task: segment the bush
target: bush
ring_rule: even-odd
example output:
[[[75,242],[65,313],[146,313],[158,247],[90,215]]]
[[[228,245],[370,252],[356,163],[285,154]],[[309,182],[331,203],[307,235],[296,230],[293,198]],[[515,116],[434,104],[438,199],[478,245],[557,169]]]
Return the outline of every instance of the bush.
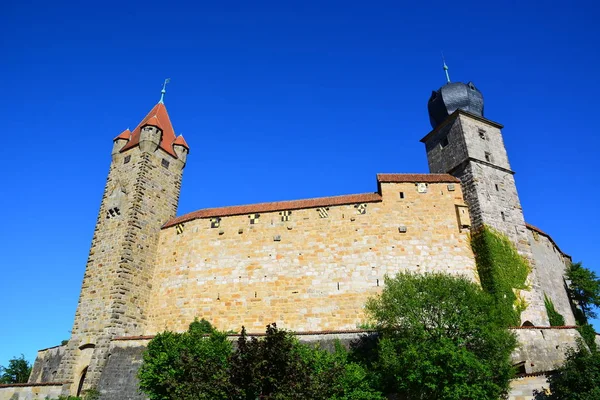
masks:
[[[149,342],[148,347],[143,357],[143,363],[138,374],[141,390],[152,400],[176,399],[181,400],[203,399],[210,400],[227,399],[231,390],[227,376],[228,358],[232,350],[231,344],[227,339],[226,335],[213,329],[206,321],[202,322],[194,321],[187,332],[183,333],[164,332],[157,335]]]
[[[515,336],[489,316],[495,313],[495,300],[469,280],[441,274],[414,275],[410,274],[400,274],[393,278],[386,277],[384,289],[379,297],[367,301],[366,310],[379,327],[380,333],[376,360],[371,361],[373,375],[386,395],[395,394],[404,399],[497,399],[508,392],[509,382],[514,373],[510,359],[510,354],[516,346]]]
[[[292,333],[278,329],[275,324],[268,325],[265,337],[260,340],[254,337],[249,339],[243,327],[235,352],[224,334],[216,331],[205,321],[193,321],[187,333],[162,332],[149,343],[139,375],[141,389],[151,400],[184,399],[265,399],[290,400],[294,399],[335,400],[384,400],[381,394],[369,386],[367,371],[358,364],[348,361],[348,352],[338,344],[334,355],[316,347],[300,344]]]

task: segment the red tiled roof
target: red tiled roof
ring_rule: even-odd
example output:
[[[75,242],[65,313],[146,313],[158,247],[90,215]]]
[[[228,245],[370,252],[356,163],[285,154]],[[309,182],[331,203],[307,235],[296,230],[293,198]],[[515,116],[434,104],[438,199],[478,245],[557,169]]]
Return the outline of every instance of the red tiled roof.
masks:
[[[363,194],[346,195],[309,199],[264,203],[216,208],[198,210],[172,219],[165,224],[162,228],[167,228],[177,224],[186,222],[201,218],[220,217],[265,212],[272,212],[299,209],[333,206],[357,203],[372,202],[379,202],[383,200],[379,193],[367,193]],[[437,183],[461,183],[458,179],[448,174],[377,174],[378,183],[409,183],[416,182]]]
[[[183,136],[184,135],[179,135],[175,140],[173,143],[173,145],[180,145],[184,147],[189,151],[189,147]]]
[[[166,228],[181,223],[201,218],[220,217],[265,212],[272,212],[288,210],[311,208],[370,202],[378,202],[382,201],[382,197],[377,193],[366,193],[362,194],[347,195],[309,199],[264,203],[205,209],[200,210],[169,220],[162,228]]]
[[[127,129],[123,131],[123,132],[113,139],[113,141],[120,139],[122,139],[129,140],[131,136],[131,131],[128,129]]]
[[[378,182],[385,183],[409,183],[413,182],[436,183],[460,183],[459,179],[451,175],[447,174],[377,174],[377,178]]]
[[[141,130],[144,126],[149,125],[156,126],[162,130],[162,137],[159,146],[168,153],[177,158],[172,146],[176,138],[176,137],[165,106],[163,103],[157,103],[136,128],[132,131],[131,138],[127,144],[121,149],[121,152],[131,149],[139,144]]]
[[[550,235],[546,233],[537,227],[530,224],[526,223],[526,227],[531,230],[537,232],[537,233],[542,235],[549,239],[549,240],[556,248],[562,255],[570,259],[572,257],[562,251]]]

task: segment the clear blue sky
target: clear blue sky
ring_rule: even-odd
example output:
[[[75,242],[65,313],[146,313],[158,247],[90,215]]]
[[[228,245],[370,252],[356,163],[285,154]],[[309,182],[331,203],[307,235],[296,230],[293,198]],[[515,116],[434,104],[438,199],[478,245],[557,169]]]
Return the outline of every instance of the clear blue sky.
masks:
[[[179,214],[209,207],[376,191],[375,173],[427,172],[426,154],[420,140],[430,129],[426,106],[431,91],[444,83],[440,53],[443,49],[453,81],[473,81],[484,94],[486,118],[505,124],[504,137],[527,221],[550,233],[565,252],[600,273],[598,190],[598,116],[600,85],[600,26],[597,22],[598,6],[592,2],[448,2],[311,1],[195,2],[28,2],[9,0],[0,5],[0,107],[2,138],[0,157],[4,170],[1,187],[0,266],[0,366],[21,352],[33,362],[37,349],[52,346],[69,337],[93,230],[110,161],[112,138],[126,128],[133,128],[158,100],[162,79],[172,77],[165,100],[176,131],[184,134],[191,148],[183,183]]]

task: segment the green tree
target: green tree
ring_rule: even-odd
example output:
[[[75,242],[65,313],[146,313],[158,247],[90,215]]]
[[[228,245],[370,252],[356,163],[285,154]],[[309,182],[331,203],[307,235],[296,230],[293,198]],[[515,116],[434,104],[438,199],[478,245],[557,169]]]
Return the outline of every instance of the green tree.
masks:
[[[296,399],[331,400],[384,400],[382,394],[370,387],[367,378],[367,372],[359,365],[348,361],[348,353],[338,342],[335,352],[331,353],[316,347],[299,343],[292,333],[277,328],[275,324],[267,325],[266,336],[262,339],[248,339],[244,327],[238,342],[237,350],[231,359],[231,381],[238,391],[236,398],[249,400],[262,399],[292,400]]]
[[[210,400],[229,399],[232,389],[228,377],[228,358],[232,351],[232,346],[225,334],[217,331],[204,321],[194,320],[187,332],[182,333],[164,332],[157,335],[149,342],[148,347],[143,357],[143,363],[138,374],[141,390],[152,400]]]
[[[262,400],[291,400],[296,399],[333,400],[385,400],[380,393],[369,386],[367,371],[361,366],[348,360],[348,352],[338,344],[333,354],[316,347],[300,344],[292,333],[277,328],[275,324],[267,326],[266,334],[262,339],[249,338],[243,328],[235,352],[224,334],[216,331],[205,321],[194,320],[186,333],[162,332],[149,343],[139,375],[140,388],[152,400],[199,400],[203,399]]]
[[[9,361],[8,367],[0,366],[0,384],[25,383],[28,381],[31,370],[31,364],[26,360],[22,354],[19,358],[15,357]]]
[[[439,274],[414,275],[407,273],[402,273],[393,278],[386,277],[384,288],[380,296],[370,299],[366,305],[367,314],[377,323],[380,332],[377,359],[372,362],[372,370],[386,395],[395,394],[404,399],[461,399],[498,399],[508,392],[509,382],[514,373],[510,360],[510,354],[516,346],[516,337],[497,320],[489,316],[496,315],[494,298],[482,290],[479,286],[465,278]]]
[[[548,377],[550,393],[538,393],[535,399],[560,400],[568,399],[571,400],[581,400],[600,399],[600,354],[596,351],[590,351],[582,341],[578,341],[577,348],[568,350],[565,363],[553,374]]]
[[[579,324],[583,325],[587,324],[589,318],[594,318],[597,316],[593,308],[600,307],[600,280],[594,272],[582,266],[581,262],[576,263],[572,263],[567,270],[567,278],[569,281],[569,292],[576,306],[574,310],[575,316]]]

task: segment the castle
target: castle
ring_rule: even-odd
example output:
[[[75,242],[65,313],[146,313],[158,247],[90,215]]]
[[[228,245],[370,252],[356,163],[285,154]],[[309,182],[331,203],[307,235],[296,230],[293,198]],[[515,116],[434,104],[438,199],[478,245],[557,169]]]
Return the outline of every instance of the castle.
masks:
[[[152,335],[165,329],[183,331],[195,317],[205,318],[222,330],[237,330],[243,325],[251,332],[261,332],[270,321],[312,340],[353,337],[364,318],[363,306],[367,298],[379,292],[384,276],[404,271],[449,273],[479,280],[468,233],[485,224],[506,235],[532,266],[528,281],[530,289],[519,292],[529,305],[521,315],[523,327],[516,330],[522,345],[513,358],[524,365],[524,377],[538,377],[561,362],[566,345],[573,344],[577,333],[572,326],[575,322],[564,281],[565,267],[570,261],[549,235],[525,222],[499,123],[484,118],[482,93],[471,83],[447,83],[431,95],[428,107],[433,130],[422,137],[429,163],[430,174],[378,174],[376,192],[359,194],[208,209],[176,216],[183,171],[191,148],[183,137],[176,135],[162,97],[133,131],[126,130],[114,138],[112,159],[89,254],[71,337],[66,345],[40,350],[28,384],[0,388],[0,399],[32,399],[61,394],[76,395],[87,388],[99,388],[103,399],[143,399],[135,390],[135,376],[143,349]],[[557,311],[564,316],[567,327],[550,328],[543,296],[551,300]],[[515,393],[544,382],[543,378],[515,386]]]

